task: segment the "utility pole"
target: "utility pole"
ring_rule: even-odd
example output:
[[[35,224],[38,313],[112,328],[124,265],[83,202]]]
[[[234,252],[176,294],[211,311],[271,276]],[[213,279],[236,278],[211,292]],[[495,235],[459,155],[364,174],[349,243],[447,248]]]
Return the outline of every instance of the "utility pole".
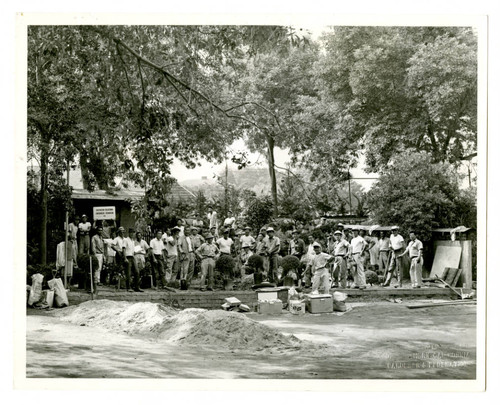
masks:
[[[349,168],[348,171],[348,184],[349,202],[349,215],[352,215],[352,208],[351,191],[351,178]]]
[[[67,288],[67,284],[68,262],[68,242],[69,220],[69,213],[67,208],[66,207],[65,220],[65,257],[64,278],[64,286],[66,290]],[[67,185],[69,188],[69,177],[70,163],[68,158],[67,163]]]
[[[224,187],[225,197],[224,202],[225,208],[224,206],[225,212],[225,217],[227,217],[227,213],[229,208],[228,205],[228,168],[227,161],[226,159],[225,166],[225,180]]]

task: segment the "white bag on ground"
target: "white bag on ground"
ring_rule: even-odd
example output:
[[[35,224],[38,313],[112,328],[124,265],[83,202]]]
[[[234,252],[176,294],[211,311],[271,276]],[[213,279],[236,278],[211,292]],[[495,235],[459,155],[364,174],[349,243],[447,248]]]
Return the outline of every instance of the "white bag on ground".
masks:
[[[33,275],[32,276],[32,284],[29,295],[28,301],[28,305],[32,306],[34,304],[40,301],[42,297],[42,283],[44,275],[37,273]]]
[[[69,304],[67,296],[66,291],[60,278],[55,278],[53,279],[48,281],[47,283],[50,289],[54,290],[55,294],[54,301],[55,299],[55,305],[56,307],[60,307],[69,306]]]
[[[336,302],[345,302],[346,298],[347,300],[347,296],[346,294],[342,292],[337,291],[333,293],[333,300]]]
[[[53,307],[54,297],[55,295],[54,290],[44,290],[43,289],[42,294],[41,304],[45,306],[45,305],[51,308]]]

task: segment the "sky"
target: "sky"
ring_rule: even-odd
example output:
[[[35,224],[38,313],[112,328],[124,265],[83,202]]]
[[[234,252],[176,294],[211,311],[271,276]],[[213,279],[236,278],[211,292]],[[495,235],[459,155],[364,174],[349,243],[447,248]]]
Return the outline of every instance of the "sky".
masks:
[[[200,165],[194,169],[188,169],[179,160],[175,160],[171,168],[171,173],[179,182],[196,179],[199,180],[204,177],[212,178],[214,174],[220,174],[224,169],[226,163],[214,164],[202,159],[199,161]],[[250,153],[243,140],[239,139],[230,146],[230,149],[236,151],[246,151],[248,154],[248,160],[252,163],[251,167],[258,167],[267,168],[267,161],[264,155],[257,153]],[[277,166],[286,167],[290,159],[288,150],[279,148],[275,148],[275,162]],[[371,177],[376,178],[378,174],[368,174],[364,172],[364,158],[361,156],[359,165],[351,171],[353,177],[355,178],[364,177],[362,178]],[[355,180],[366,190],[370,189],[375,180]],[[237,170],[237,165],[228,160],[228,168]]]

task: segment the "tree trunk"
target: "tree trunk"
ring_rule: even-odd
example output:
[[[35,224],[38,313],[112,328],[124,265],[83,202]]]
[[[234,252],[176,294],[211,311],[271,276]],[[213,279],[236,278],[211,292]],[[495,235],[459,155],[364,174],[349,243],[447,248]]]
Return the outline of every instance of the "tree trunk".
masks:
[[[40,230],[40,240],[41,262],[42,265],[46,265],[47,261],[47,237],[48,201],[48,149],[48,145],[44,142],[42,142],[41,155],[40,167],[41,183],[41,208],[42,214]]]
[[[274,209],[274,216],[277,217],[278,215],[278,205],[277,188],[275,167],[274,156],[274,139],[270,135],[266,134],[266,139],[268,150],[268,160],[269,170],[271,182],[271,192]]]

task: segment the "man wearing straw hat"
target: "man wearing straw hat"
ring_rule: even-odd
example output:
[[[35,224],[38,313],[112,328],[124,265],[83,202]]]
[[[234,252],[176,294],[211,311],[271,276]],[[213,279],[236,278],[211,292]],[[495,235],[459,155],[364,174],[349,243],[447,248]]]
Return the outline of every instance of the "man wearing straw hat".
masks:
[[[208,274],[208,290],[213,290],[214,282],[214,278],[215,260],[219,252],[217,245],[213,243],[214,236],[210,233],[205,236],[205,241],[195,252],[197,256],[201,262],[201,274],[200,289],[205,292],[205,281]]]

